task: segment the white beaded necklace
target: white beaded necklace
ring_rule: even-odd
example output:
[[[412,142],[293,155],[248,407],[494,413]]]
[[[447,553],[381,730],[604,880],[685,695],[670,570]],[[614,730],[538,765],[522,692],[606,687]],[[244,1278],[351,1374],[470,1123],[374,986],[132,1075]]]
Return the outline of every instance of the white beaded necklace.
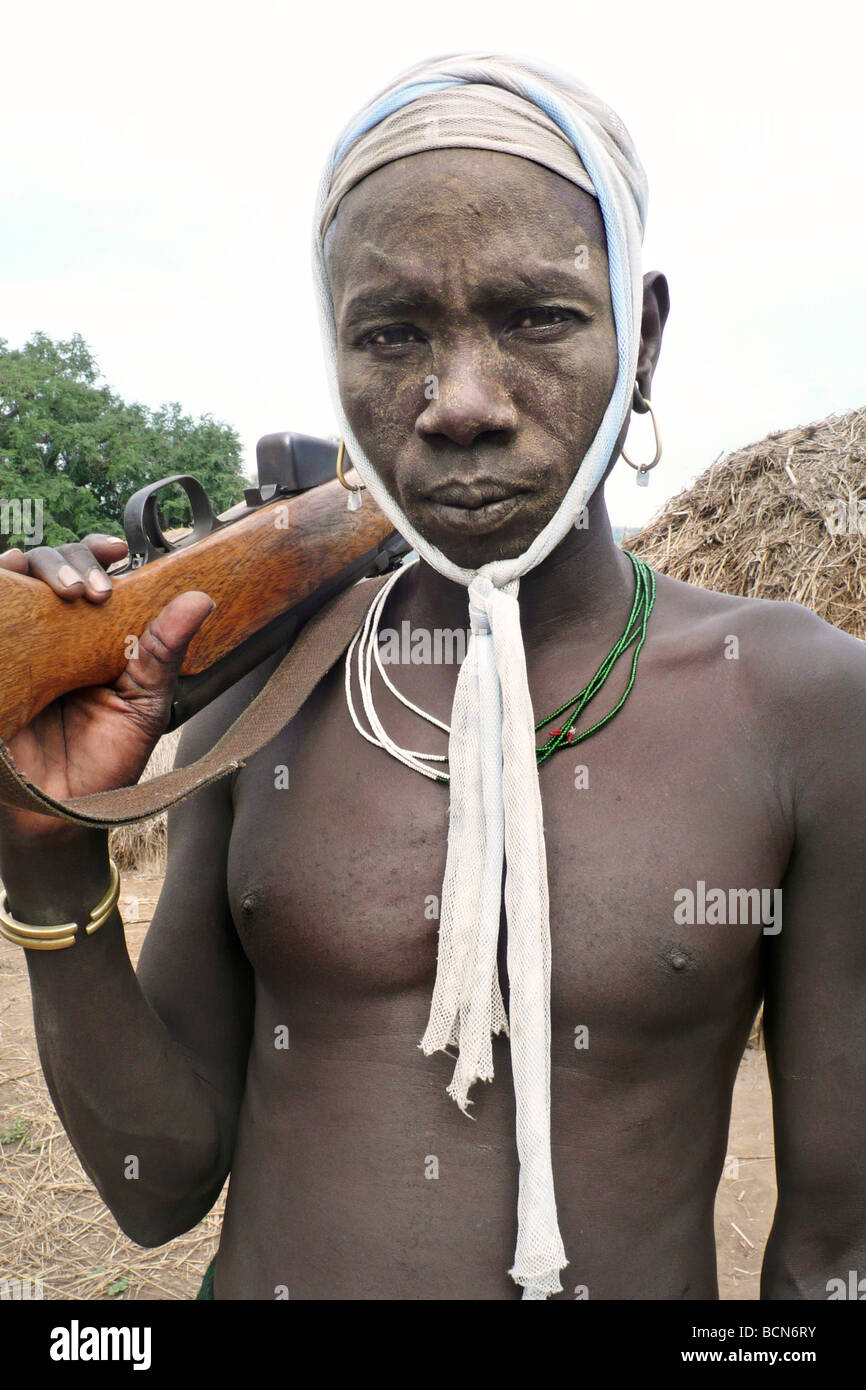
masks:
[[[390,592],[401,575],[419,560],[417,555],[399,567],[382,588],[370,607],[363,624],[353,638],[347,652],[345,667],[345,689],[347,706],[355,728],[368,742],[384,750],[403,764],[433,780],[439,780],[441,775],[430,763],[442,764],[448,761],[446,754],[436,755],[402,748],[388,735],[375,708],[372,691],[372,664],[374,660],[385,685],[403,705],[450,736],[449,726],[415,705],[396,688],[386,673],[380,655],[378,637],[382,614]],[[351,688],[352,658],[357,651],[357,679],[364,711],[373,733],[369,732],[362,726],[353,702]]]

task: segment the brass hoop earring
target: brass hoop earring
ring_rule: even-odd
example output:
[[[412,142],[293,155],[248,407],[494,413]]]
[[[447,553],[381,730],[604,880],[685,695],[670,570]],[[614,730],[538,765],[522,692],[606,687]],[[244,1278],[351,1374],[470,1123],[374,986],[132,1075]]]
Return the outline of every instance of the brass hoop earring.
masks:
[[[349,492],[357,494],[366,488],[366,484],[352,485],[345,480],[344,471],[345,447],[343,439],[340,437],[336,461],[336,476],[341,485]]]
[[[628,465],[638,473],[638,483],[647,481],[645,475],[658,464],[662,455],[662,442],[655,414],[649,400],[641,395],[638,388],[635,384],[635,390],[650,414],[654,430],[655,446],[654,458],[647,464],[636,464],[627,456],[624,447],[621,451],[621,456]]]

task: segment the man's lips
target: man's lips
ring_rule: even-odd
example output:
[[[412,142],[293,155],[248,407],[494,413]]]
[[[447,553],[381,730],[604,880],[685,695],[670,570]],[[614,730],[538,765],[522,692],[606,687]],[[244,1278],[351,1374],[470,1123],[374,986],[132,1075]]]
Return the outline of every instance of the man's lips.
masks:
[[[476,510],[523,494],[528,489],[512,482],[502,482],[491,480],[481,480],[471,483],[455,480],[438,485],[427,494],[427,501],[457,509]]]
[[[506,522],[521,503],[528,490],[512,484],[479,483],[472,485],[461,483],[442,485],[429,494],[426,500],[432,513],[446,529],[477,534],[494,530]]]

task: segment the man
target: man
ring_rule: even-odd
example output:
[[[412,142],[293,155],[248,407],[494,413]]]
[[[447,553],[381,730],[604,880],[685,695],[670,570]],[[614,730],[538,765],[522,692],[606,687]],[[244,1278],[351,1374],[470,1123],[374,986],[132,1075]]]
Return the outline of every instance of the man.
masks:
[[[774,1100],[779,1201],[763,1274],[763,1297],[825,1299],[828,1283],[866,1259],[866,1205],[859,1165],[866,1135],[864,852],[866,841],[866,662],[861,645],[797,607],[710,594],[659,576],[633,684],[627,655],[571,734],[618,714],[575,748],[564,735],[536,773],[530,728],[587,685],[623,636],[641,577],[612,540],[601,487],[625,440],[628,402],[648,400],[669,303],[663,276],[644,277],[642,319],[628,320],[642,192],[640,168],[616,117],[558,79],[496,60],[457,59],[406,75],[360,118],[323,185],[317,246],[325,325],[348,450],[366,481],[425,557],[394,582],[379,626],[432,633],[466,627],[468,583],[473,640],[465,666],[403,663],[389,671],[397,701],[374,662],[348,707],[343,666],[335,669],[281,734],[239,772],[172,811],[166,881],[135,977],[117,917],[69,950],[28,953],[41,1057],[52,1096],[85,1167],[124,1230],[142,1245],[161,1244],[201,1219],[232,1172],[215,1278],[216,1298],[497,1299],[530,1296],[697,1299],[717,1296],[712,1205],[723,1162],[734,1077],[762,993]],[[211,608],[205,595],[184,595],[162,610],[116,688],[69,696],[14,739],[17,766],[58,797],[133,781],[162,727],[184,647]],[[36,924],[85,919],[109,880],[105,834],[4,811],[0,867],[14,918]],[[81,545],[3,558],[68,594],[105,597],[102,570],[123,548],[94,536]],[[181,740],[185,762],[207,749],[267,679],[275,658],[195,718]],[[781,889],[784,909],[739,916],[718,909]],[[556,94],[540,117],[512,103],[519,85]],[[448,752],[451,787],[419,775],[418,762]],[[469,121],[447,82],[496,108]],[[573,117],[583,149],[546,128]],[[501,987],[512,1033],[494,1036]],[[559,529],[548,553],[534,563],[533,546]],[[714,911],[683,911],[712,892]],[[545,980],[549,896],[550,981]]]

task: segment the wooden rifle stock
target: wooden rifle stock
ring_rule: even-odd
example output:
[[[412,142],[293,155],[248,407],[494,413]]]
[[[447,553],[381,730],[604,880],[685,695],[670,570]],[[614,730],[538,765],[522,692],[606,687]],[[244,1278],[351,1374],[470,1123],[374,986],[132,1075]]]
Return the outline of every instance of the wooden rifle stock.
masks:
[[[73,689],[114,683],[130,658],[130,638],[138,637],[169,599],[188,590],[205,590],[217,604],[189,646],[169,728],[180,724],[289,639],[297,628],[333,595],[363,575],[384,571],[393,557],[409,549],[367,492],[361,509],[348,511],[344,487],[334,481],[260,505],[198,541],[113,578],[114,589],[101,606],[82,598],[62,600],[44,582],[0,569],[0,738],[8,740],[54,700]]]

